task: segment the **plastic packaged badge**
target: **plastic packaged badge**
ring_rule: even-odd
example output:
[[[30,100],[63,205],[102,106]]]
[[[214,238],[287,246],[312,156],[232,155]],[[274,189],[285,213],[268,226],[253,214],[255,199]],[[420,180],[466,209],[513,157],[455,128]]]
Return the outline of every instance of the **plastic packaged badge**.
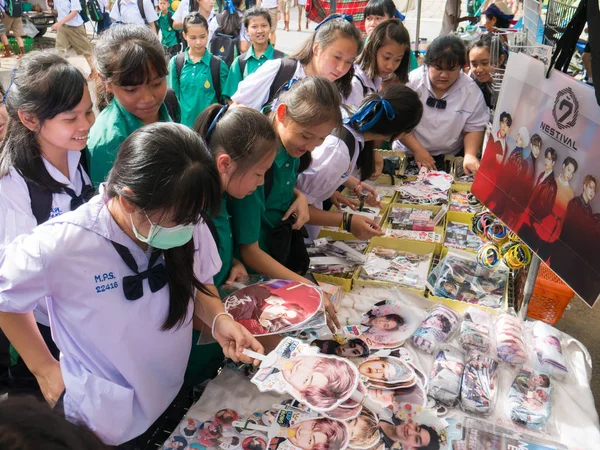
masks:
[[[498,379],[498,362],[494,359],[478,353],[474,353],[470,355],[466,364],[462,381],[461,400],[462,409],[468,412],[484,415],[490,415],[495,405]]]
[[[503,265],[498,266],[494,271],[478,266],[474,255],[456,250],[450,250],[447,255],[431,272],[427,282],[427,286],[435,296],[452,299],[497,309],[502,307],[508,276],[508,268]]]
[[[503,361],[512,365],[519,365],[525,363],[527,360],[526,346],[524,342],[524,332],[521,319],[507,313],[503,313],[499,317],[496,324],[497,352],[499,358]]]
[[[492,346],[492,340],[493,320],[491,314],[474,307],[469,307],[463,317],[459,339],[461,346],[467,351],[476,350],[482,353],[489,353]]]
[[[464,354],[457,349],[450,347],[443,347],[438,350],[435,359],[429,385],[429,396],[445,405],[453,407],[458,403],[460,393],[462,376],[464,369]]]
[[[436,346],[440,343],[445,342],[452,333],[458,323],[459,318],[456,312],[443,305],[437,305],[429,314],[412,337],[412,342],[415,347],[427,353],[431,354]]]
[[[223,300],[226,311],[231,314],[235,320],[249,330],[253,335],[258,336],[283,333],[298,329],[309,328],[304,325],[321,310],[322,300],[322,294],[318,289],[307,284],[281,280],[272,280],[258,283],[241,289],[228,296]]]
[[[554,328],[542,322],[536,322],[533,329],[534,346],[538,364],[542,370],[547,372],[557,379],[564,379],[568,371],[565,358],[563,354],[560,336],[560,332]]]
[[[543,431],[549,419],[551,410],[551,382],[548,375],[524,368],[519,372],[511,386],[509,393],[509,416],[514,423],[539,431]]]

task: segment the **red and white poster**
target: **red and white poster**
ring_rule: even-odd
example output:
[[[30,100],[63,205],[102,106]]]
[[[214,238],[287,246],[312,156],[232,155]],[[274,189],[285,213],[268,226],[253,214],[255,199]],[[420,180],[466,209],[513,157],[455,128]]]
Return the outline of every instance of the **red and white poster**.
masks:
[[[558,275],[591,306],[599,298],[600,290],[600,171],[600,109],[596,103],[593,89],[574,80],[561,72],[553,71],[549,79],[545,79],[545,68],[542,62],[523,54],[510,54],[491,133],[487,142],[480,168],[472,187],[473,194],[481,201],[525,242]]]

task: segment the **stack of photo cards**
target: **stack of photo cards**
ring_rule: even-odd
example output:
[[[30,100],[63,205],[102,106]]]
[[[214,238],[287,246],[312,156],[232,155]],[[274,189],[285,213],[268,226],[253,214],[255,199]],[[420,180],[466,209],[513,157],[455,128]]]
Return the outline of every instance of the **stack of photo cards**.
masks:
[[[441,205],[448,203],[448,193],[452,185],[453,177],[445,172],[421,170],[416,181],[406,181],[395,187],[399,194],[398,203],[418,204]]]
[[[453,191],[450,195],[450,211],[455,212],[459,212],[471,214],[477,214],[483,210],[483,206],[477,199],[477,198],[470,193],[466,191]]]
[[[475,255],[457,250],[450,250],[447,255],[431,272],[426,285],[435,296],[457,300],[472,304],[498,309],[502,307],[508,279],[508,269],[503,263],[493,270],[484,268],[478,265]]]
[[[366,261],[360,270],[359,279],[367,281],[378,281],[396,284],[403,287],[421,290],[425,288],[429,268],[434,254],[419,254],[406,251],[395,250],[382,247],[374,247],[367,255]]]
[[[308,324],[314,317],[322,312],[322,292],[314,286],[296,282],[281,280],[272,280],[260,282],[243,288],[226,297],[223,301],[226,311],[232,315],[235,321],[247,328],[254,336],[261,336],[282,333],[309,328]]]
[[[435,228],[444,217],[447,211],[446,205],[435,216],[433,210],[415,208],[400,206],[393,206],[388,215],[388,223],[389,227],[385,229],[386,237],[415,240],[426,242],[441,242],[441,235],[435,233]]]
[[[321,238],[316,240],[306,248],[310,259],[310,270],[314,273],[329,275],[337,275],[352,274],[358,265],[364,263],[366,258],[363,254],[369,244],[364,241],[332,241],[327,238]]]

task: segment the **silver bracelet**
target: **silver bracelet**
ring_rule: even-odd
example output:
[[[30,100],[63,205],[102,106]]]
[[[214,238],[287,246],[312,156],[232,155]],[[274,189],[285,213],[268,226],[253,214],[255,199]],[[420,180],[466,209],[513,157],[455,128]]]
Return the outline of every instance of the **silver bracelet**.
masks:
[[[215,336],[215,327],[217,319],[221,316],[225,315],[229,317],[233,320],[235,319],[233,317],[230,313],[226,312],[220,312],[214,317],[212,325],[211,330],[212,337],[216,339]]]

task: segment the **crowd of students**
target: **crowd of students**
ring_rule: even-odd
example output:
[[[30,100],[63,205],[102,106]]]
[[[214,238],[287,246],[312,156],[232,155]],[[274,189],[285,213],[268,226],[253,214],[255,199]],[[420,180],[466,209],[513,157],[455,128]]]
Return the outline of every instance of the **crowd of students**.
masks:
[[[380,10],[385,19],[370,31],[366,46],[356,26],[338,15],[326,18],[296,52],[283,59],[269,41],[271,23],[269,11],[256,7],[245,12],[242,21],[250,41],[248,51],[236,57],[230,69],[206,48],[212,29],[201,0],[195,12],[183,1],[173,18],[173,28],[181,24],[187,49],[169,60],[164,45],[150,28],[141,24],[114,25],[104,31],[94,50],[97,118],[85,77],[65,59],[49,51],[25,56],[13,72],[2,102],[8,118],[0,154],[0,326],[38,383],[46,401],[72,419],[86,423],[106,444],[137,448],[137,440],[164,411],[186,381],[193,383],[214,375],[223,357],[250,362],[241,352],[245,347],[261,352],[264,346],[225,312],[216,288],[254,273],[307,283],[298,264],[304,247],[300,237],[284,256],[278,238],[282,224],[299,233],[304,225],[341,227],[362,240],[383,234],[375,222],[360,215],[326,210],[322,203],[353,204],[337,191],[342,185],[367,196],[367,204],[378,206],[376,191],[366,182],[382,172],[375,148],[382,142],[393,142],[413,153],[418,163],[431,168],[434,156],[464,153],[464,171],[477,171],[477,156],[489,116],[481,89],[463,72],[468,54],[460,38],[449,35],[432,42],[423,67],[410,71],[410,38],[401,21]],[[326,298],[324,304],[331,327],[339,327],[333,306]],[[196,345],[199,332],[213,336],[217,345]],[[215,90],[214,70],[224,91]],[[120,14],[124,15],[131,2],[122,1]]]

